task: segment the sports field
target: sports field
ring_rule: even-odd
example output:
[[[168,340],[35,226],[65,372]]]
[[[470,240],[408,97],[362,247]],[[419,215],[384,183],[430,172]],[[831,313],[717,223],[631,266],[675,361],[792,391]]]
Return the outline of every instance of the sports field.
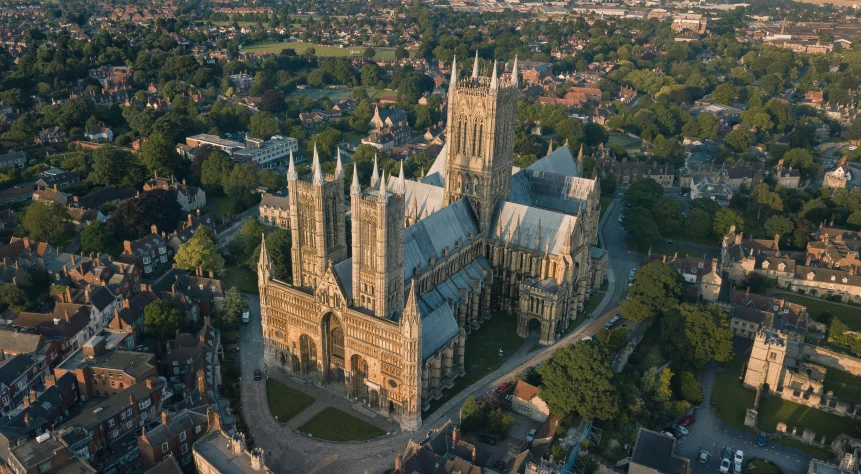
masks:
[[[294,49],[297,54],[304,54],[308,48],[314,48],[316,55],[326,57],[335,57],[360,56],[366,48],[362,46],[344,47],[325,45],[316,45],[311,43],[293,42],[286,41],[284,42],[262,42],[246,45],[242,47],[242,51],[258,53],[266,52],[279,53],[284,49]],[[384,59],[389,60],[394,59],[394,48],[373,48],[376,52],[375,59]]]

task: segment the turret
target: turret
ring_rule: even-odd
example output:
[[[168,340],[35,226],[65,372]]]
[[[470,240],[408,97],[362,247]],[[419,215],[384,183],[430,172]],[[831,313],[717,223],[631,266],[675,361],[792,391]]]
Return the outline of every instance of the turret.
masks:
[[[476,80],[479,76],[479,57],[477,49],[476,51],[475,58],[473,68],[472,75],[471,77]]]
[[[312,175],[312,182],[314,186],[322,186],[324,181],[323,177],[316,144],[315,142],[313,149]]]

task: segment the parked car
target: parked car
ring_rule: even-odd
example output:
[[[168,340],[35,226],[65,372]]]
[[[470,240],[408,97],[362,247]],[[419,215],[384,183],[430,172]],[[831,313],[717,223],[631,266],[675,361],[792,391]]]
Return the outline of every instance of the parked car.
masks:
[[[585,342],[589,342],[593,340],[592,336],[586,336],[582,338],[581,337],[581,341]]]
[[[534,441],[536,433],[536,431],[537,430],[533,429],[527,434],[526,439],[527,442],[531,442]]]
[[[730,472],[731,466],[731,462],[729,459],[725,458],[720,461],[721,462],[719,470],[722,474],[726,474]]]
[[[675,242],[671,239],[667,239],[665,240],[666,244],[673,245],[674,243]]]
[[[675,427],[677,426],[671,426],[667,428],[667,431],[673,433],[674,437],[679,438],[683,437],[684,433],[680,430]]]
[[[710,458],[710,456],[711,456],[709,452],[705,450],[701,450],[698,457],[698,462],[701,464],[706,464]]]
[[[478,440],[482,443],[487,444],[493,446],[497,443],[497,441],[493,436],[487,435],[480,435],[479,437],[478,435]]]
[[[744,454],[742,450],[737,450],[735,453],[733,461],[735,463],[742,463],[744,458]]]
[[[694,416],[690,415],[681,420],[679,424],[685,427],[688,427],[694,424],[696,420]]]
[[[690,434],[689,430],[680,424],[672,425],[674,429],[679,431],[684,435],[686,436]]]
[[[757,440],[757,445],[761,447],[765,447],[767,443],[767,438],[766,433],[762,432],[758,435]]]
[[[244,311],[242,314],[242,322],[245,323],[249,323],[250,321],[250,312],[248,311]]]
[[[661,432],[661,434],[674,438],[678,437],[673,433],[665,430]]]
[[[733,451],[731,447],[727,446],[723,450],[721,458],[731,460],[733,455]]]
[[[742,472],[742,464],[737,462],[733,464],[733,468],[734,474],[741,474]]]
[[[254,380],[256,381],[260,381],[262,378],[262,371],[259,369],[255,369],[254,374]]]
[[[506,391],[509,387],[512,384],[509,382],[504,382],[496,388],[496,393],[502,393]]]

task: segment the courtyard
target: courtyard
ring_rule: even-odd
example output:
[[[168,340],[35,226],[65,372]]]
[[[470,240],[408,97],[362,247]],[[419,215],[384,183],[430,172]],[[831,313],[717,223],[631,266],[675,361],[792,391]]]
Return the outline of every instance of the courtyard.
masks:
[[[332,441],[361,441],[375,438],[386,434],[385,430],[333,407],[327,407],[300,427],[299,431],[320,439]]]

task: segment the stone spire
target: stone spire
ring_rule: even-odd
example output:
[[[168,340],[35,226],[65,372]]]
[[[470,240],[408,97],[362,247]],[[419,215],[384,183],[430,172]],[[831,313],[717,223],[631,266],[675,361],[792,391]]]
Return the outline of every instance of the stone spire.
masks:
[[[313,185],[318,186],[323,186],[323,177],[318,154],[316,143],[314,144],[313,155],[312,169],[313,179]]]
[[[261,247],[258,264],[258,277],[261,282],[265,281],[269,279],[271,275],[272,265],[270,256],[269,256],[265,241],[265,233],[263,233],[261,241]]]
[[[288,181],[294,181],[298,179],[298,176],[295,169],[293,154],[291,148],[289,155],[289,165],[288,169],[287,176]]]
[[[577,162],[578,171],[582,176],[583,171],[583,167],[584,149],[582,143],[577,157]]]
[[[518,58],[516,55],[514,60],[511,78],[512,84],[514,87],[518,87],[519,82],[518,71]]]
[[[353,169],[353,176],[351,185],[350,190],[351,188],[351,195],[356,196],[361,195],[361,185],[360,185],[357,173],[357,166],[354,162]]]
[[[547,153],[547,155],[551,154],[553,151],[553,141],[551,137]]]
[[[337,154],[335,174],[338,179],[343,179],[344,177],[344,172],[342,164],[341,153],[340,148],[337,148]]]
[[[379,176],[377,159],[377,155],[375,153],[375,155],[372,174],[370,180],[371,178],[370,185],[372,187],[376,187],[380,180]]]
[[[457,71],[456,56],[454,56],[452,64],[451,77],[450,79],[449,94],[456,88],[457,76]]]
[[[387,203],[387,194],[385,174],[383,174],[380,180],[379,185],[378,200],[382,203]]]
[[[472,74],[472,78],[474,79],[478,78],[479,72],[479,59],[478,52],[476,49],[476,53],[473,68]]]
[[[405,194],[406,189],[405,180],[404,169],[403,160],[400,165],[400,169],[398,178],[397,187],[397,192],[400,194]]]
[[[497,68],[497,63],[494,59],[494,64],[491,81],[490,86],[490,90],[493,91],[498,90]]]

